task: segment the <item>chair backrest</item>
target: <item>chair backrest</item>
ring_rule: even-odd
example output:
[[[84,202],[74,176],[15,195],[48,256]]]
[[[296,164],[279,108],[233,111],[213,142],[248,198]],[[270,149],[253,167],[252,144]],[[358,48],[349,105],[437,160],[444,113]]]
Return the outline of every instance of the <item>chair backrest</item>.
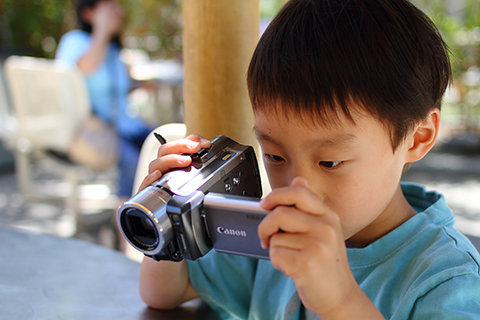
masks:
[[[4,79],[3,68],[0,72],[0,140],[7,140],[7,142],[16,134],[17,130],[17,123],[16,119],[13,114],[13,110],[11,109],[11,105],[8,97]]]
[[[70,67],[57,60],[15,56],[10,56],[5,61],[4,68],[14,112],[18,123],[17,138],[28,139],[34,149],[50,149],[62,152],[66,152],[72,139],[80,124],[84,122],[90,113],[90,105],[88,93],[83,75],[76,67]]]

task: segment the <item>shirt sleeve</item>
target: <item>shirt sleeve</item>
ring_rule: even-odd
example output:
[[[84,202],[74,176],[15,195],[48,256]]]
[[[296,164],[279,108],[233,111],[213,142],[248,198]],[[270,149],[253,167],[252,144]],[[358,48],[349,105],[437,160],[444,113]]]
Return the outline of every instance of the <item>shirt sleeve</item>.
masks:
[[[58,46],[56,54],[56,59],[61,60],[69,65],[76,65],[81,56],[87,51],[90,45],[90,37],[85,33],[76,29],[65,34],[61,39]]]
[[[443,319],[447,320],[454,319],[478,319],[480,314],[480,275],[472,273],[467,273],[462,275],[458,275],[441,283],[421,297],[417,299],[409,319]]]
[[[201,296],[203,300],[216,310],[223,319],[244,319],[248,318],[254,282],[258,260],[251,258],[240,256],[218,253],[213,250],[197,261],[188,261],[189,277],[192,284],[197,293]]]

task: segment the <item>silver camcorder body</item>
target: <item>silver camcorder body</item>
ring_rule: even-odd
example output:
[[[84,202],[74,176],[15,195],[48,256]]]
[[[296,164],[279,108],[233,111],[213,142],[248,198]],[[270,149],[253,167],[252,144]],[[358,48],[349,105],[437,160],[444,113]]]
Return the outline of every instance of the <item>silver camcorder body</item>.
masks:
[[[268,259],[268,250],[261,248],[257,233],[257,226],[267,212],[259,207],[259,199],[262,194],[260,175],[254,149],[250,146],[242,145],[225,136],[218,136],[212,140],[212,146],[192,155],[192,163],[189,167],[165,173],[160,179],[134,196],[120,207],[117,214],[118,225],[124,237],[135,249],[156,260],[180,261],[184,259],[195,260],[203,256],[212,249],[221,252]]]

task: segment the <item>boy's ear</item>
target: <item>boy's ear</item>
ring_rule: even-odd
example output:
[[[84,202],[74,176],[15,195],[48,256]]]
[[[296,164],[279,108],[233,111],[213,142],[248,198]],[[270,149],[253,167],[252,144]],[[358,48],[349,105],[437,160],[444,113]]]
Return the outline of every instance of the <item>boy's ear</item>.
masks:
[[[406,158],[406,162],[409,163],[415,162],[423,158],[430,150],[433,146],[437,138],[441,116],[440,115],[440,110],[436,108],[431,111],[427,118],[421,123],[417,125],[410,136],[409,143],[410,143]]]

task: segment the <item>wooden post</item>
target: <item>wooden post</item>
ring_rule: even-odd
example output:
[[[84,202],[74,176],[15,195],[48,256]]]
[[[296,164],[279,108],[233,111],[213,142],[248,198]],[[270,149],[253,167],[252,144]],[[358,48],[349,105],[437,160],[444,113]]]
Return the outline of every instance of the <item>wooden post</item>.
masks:
[[[183,16],[184,24],[183,47],[185,74],[184,79],[184,117],[187,128],[187,133],[198,133],[209,139],[221,134],[226,135],[243,144],[257,145],[252,129],[253,125],[253,117],[246,87],[246,74],[249,62],[259,36],[259,0],[183,0]]]

